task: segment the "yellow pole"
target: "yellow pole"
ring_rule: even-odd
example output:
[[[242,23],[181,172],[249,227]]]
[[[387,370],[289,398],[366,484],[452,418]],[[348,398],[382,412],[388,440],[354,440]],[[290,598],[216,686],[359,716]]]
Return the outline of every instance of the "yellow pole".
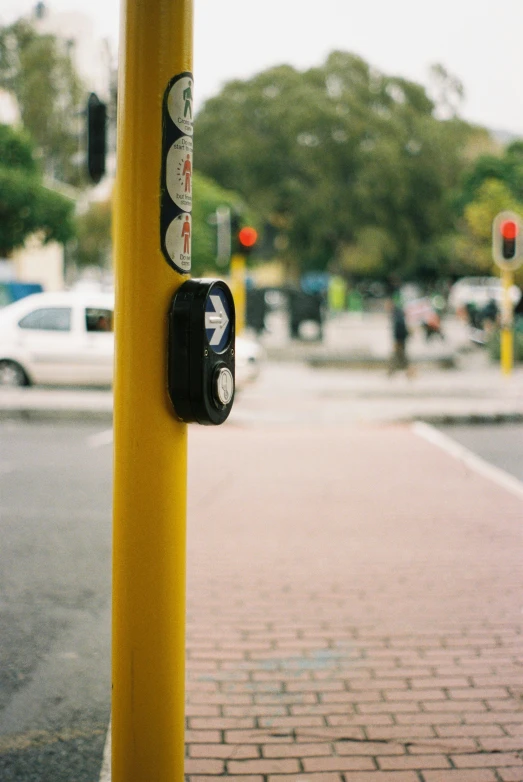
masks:
[[[501,343],[500,348],[502,373],[507,377],[511,374],[513,367],[513,306],[510,294],[510,290],[513,284],[513,273],[509,270],[502,270],[503,297],[502,304],[501,329]]]
[[[160,189],[162,162],[162,99],[172,77],[192,70],[192,0],[123,0],[122,38],[119,70],[118,157],[115,217],[116,293],[116,344],[114,432],[113,635],[112,774],[112,782],[182,782],[184,770],[185,533],[186,512],[187,452],[186,426],[175,419],[167,393],[167,313],[172,295],[185,278],[166,262],[160,246]]]
[[[244,255],[238,253],[232,255],[230,265],[231,283],[231,287],[234,299],[236,315],[236,335],[241,334],[245,327],[246,303],[246,260]]]

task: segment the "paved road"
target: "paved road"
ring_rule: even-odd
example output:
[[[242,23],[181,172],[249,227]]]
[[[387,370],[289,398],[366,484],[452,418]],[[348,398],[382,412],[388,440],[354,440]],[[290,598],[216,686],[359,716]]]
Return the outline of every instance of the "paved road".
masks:
[[[440,427],[447,435],[484,459],[518,478],[523,481],[523,425],[507,423],[496,425],[479,425]]]
[[[4,423],[0,425],[0,592],[0,777],[3,782],[37,780],[41,782],[94,782],[98,778],[109,715],[110,679],[110,553],[111,449],[103,444],[99,425]]]

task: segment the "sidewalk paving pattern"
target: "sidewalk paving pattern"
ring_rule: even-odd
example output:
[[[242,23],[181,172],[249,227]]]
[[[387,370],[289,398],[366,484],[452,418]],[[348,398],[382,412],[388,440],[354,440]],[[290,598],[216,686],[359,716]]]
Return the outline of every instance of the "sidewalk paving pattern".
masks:
[[[288,780],[342,782],[522,782],[523,778],[522,519],[522,501],[418,436],[409,427],[244,429],[230,426],[217,433],[194,428],[191,439],[188,563],[187,734],[186,773],[190,782],[209,782],[220,775],[253,782]]]

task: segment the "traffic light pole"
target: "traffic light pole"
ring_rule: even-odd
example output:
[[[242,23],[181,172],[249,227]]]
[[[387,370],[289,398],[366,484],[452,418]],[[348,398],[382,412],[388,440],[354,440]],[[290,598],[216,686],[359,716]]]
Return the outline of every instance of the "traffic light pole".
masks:
[[[501,273],[503,292],[501,322],[500,350],[501,366],[502,372],[506,377],[511,374],[513,367],[513,306],[510,294],[511,288],[513,284],[513,273],[508,270],[502,269]]]
[[[160,193],[162,173],[162,107],[165,92],[172,78],[192,71],[192,0],[124,0],[119,64],[118,165],[115,207],[116,300],[116,345],[114,434],[113,633],[112,776],[112,782],[182,782],[184,771],[185,539],[186,511],[187,457],[186,427],[174,416],[167,389],[167,315],[173,295],[185,278],[166,262],[160,246]]]
[[[230,263],[231,287],[234,298],[236,313],[236,334],[241,334],[245,328],[246,310],[246,259],[244,254],[236,253],[232,255]]]
[[[510,293],[514,278],[513,273],[523,263],[523,220],[517,213],[510,211],[502,211],[495,216],[492,225],[492,246],[493,260],[500,269],[503,291],[501,317],[500,356],[502,373],[506,376],[510,375],[513,367],[514,351],[513,324],[513,305]]]

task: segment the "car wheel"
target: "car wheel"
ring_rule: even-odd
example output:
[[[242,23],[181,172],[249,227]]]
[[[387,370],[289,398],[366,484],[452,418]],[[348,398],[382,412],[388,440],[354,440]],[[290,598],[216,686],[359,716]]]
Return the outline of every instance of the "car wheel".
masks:
[[[28,378],[24,370],[20,365],[13,361],[7,360],[0,360],[0,386],[17,387],[29,385]]]

